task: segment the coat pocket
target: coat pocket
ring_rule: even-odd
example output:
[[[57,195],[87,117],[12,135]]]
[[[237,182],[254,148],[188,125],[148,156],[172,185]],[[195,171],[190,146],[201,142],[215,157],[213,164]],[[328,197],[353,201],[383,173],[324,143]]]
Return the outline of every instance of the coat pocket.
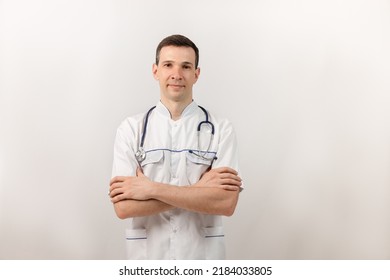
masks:
[[[126,232],[126,243],[127,259],[136,260],[143,260],[147,259],[147,236],[146,229],[127,229]]]
[[[164,172],[164,152],[161,150],[158,150],[154,151],[150,151],[146,153],[146,157],[140,164],[142,168],[144,174],[154,181],[162,181]]]
[[[212,159],[207,159],[188,152],[186,155],[187,175],[188,183],[190,184],[194,184],[198,182],[202,174],[209,169],[212,163]]]
[[[225,244],[224,231],[222,226],[217,226],[219,227],[210,227],[204,228],[205,240],[206,259],[210,260],[214,260],[225,259]]]
[[[161,150],[157,150],[155,151],[151,151],[146,153],[146,157],[145,158],[141,163],[141,165],[142,167],[146,165],[159,163],[160,161],[161,163],[164,155],[164,152]]]

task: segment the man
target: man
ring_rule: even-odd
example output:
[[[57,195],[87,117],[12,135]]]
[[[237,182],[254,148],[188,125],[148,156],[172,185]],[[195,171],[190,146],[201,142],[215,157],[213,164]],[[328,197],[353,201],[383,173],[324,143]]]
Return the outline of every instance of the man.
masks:
[[[192,89],[200,74],[198,66],[199,52],[195,44],[186,37],[179,35],[172,35],[161,41],[156,50],[156,61],[152,69],[154,77],[160,84],[160,102],[147,113],[128,118],[118,127],[114,149],[113,178],[110,183],[109,193],[117,215],[121,219],[129,219],[129,227],[126,231],[128,259],[223,259],[225,254],[224,245],[224,234],[222,226],[222,216],[232,216],[236,206],[241,185],[241,179],[238,174],[237,146],[233,129],[229,122],[215,117],[194,102]]]

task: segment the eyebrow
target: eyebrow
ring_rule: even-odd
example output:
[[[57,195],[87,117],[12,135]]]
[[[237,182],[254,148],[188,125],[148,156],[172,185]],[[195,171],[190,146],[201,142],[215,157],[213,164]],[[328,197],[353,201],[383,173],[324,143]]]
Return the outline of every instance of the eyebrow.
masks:
[[[185,65],[189,65],[193,66],[194,64],[190,62],[186,61],[183,62],[179,64]],[[160,62],[164,64],[165,63],[175,63],[175,61],[170,60],[167,60]]]

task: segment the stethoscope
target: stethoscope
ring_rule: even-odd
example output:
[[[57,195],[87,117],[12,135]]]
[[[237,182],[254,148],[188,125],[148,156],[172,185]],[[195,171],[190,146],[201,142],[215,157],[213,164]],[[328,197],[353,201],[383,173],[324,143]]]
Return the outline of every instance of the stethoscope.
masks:
[[[209,115],[205,108],[199,105],[197,106],[204,112],[205,116],[205,120],[200,122],[197,127],[198,146],[198,150],[193,150],[189,149],[188,152],[194,155],[199,158],[207,160],[215,160],[216,158],[215,153],[209,152],[210,147],[213,140],[214,135],[215,131],[215,128],[213,124],[209,119]],[[152,106],[146,114],[144,121],[140,145],[138,150],[135,154],[136,159],[139,163],[146,159],[146,153],[144,149],[144,145],[149,117],[151,113],[157,106]],[[211,129],[211,135],[209,143],[206,151],[201,151],[199,148],[200,136],[200,132],[203,125],[208,125]],[[206,156],[211,153],[212,157]]]

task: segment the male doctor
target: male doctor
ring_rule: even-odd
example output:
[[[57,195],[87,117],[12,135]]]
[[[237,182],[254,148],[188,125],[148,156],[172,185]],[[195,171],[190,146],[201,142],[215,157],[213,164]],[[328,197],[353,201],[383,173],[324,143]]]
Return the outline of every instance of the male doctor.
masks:
[[[129,225],[126,233],[127,255],[129,259],[224,259],[225,255],[222,216],[230,216],[234,213],[242,183],[238,173],[238,156],[235,135],[231,124],[226,120],[218,118],[193,101],[193,86],[198,80],[200,73],[198,66],[199,52],[195,44],[183,35],[172,35],[162,40],[156,49],[156,61],[152,69],[154,78],[160,83],[160,101],[146,113],[127,118],[118,128],[114,147],[113,176],[110,182],[109,194],[117,216],[122,219],[129,219]]]

